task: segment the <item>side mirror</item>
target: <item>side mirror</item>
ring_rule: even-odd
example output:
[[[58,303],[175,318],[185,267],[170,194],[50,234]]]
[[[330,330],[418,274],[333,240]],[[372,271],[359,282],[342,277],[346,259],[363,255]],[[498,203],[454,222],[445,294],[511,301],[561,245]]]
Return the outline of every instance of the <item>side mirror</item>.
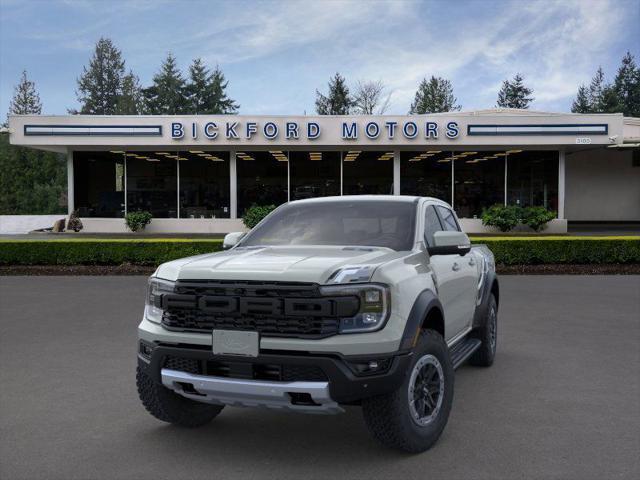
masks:
[[[461,255],[465,255],[471,250],[471,243],[468,237],[465,233],[457,231],[439,231],[434,233],[433,238],[434,245],[427,248],[427,250],[430,255],[451,255],[456,254]]]
[[[225,235],[223,242],[223,250],[229,249],[233,247],[238,244],[238,242],[247,234],[244,232],[232,232]]]

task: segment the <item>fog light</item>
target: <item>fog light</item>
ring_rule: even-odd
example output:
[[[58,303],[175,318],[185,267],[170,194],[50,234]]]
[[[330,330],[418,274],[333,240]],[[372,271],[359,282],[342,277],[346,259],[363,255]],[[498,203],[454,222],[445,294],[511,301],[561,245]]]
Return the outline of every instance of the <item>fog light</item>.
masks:
[[[362,320],[364,324],[373,324],[377,322],[379,318],[379,314],[368,313],[364,313],[362,316]]]
[[[381,299],[381,292],[378,290],[367,290],[365,293],[365,299],[366,303],[379,303]]]

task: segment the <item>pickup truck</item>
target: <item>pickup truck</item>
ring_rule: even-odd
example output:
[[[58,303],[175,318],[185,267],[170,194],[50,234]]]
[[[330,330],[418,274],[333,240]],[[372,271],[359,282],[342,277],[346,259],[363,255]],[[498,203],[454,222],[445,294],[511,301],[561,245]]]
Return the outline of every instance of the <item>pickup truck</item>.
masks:
[[[435,198],[400,196],[339,196],[292,201],[277,208],[248,233],[234,232],[224,238],[225,251],[176,260],[160,265],[149,280],[144,316],[139,326],[137,386],[142,405],[159,420],[191,428],[207,424],[227,406],[261,407],[317,414],[337,414],[350,405],[360,406],[369,431],[384,445],[410,452],[424,452],[437,441],[447,422],[454,394],[454,370],[465,361],[478,366],[491,366],[496,352],[499,289],[492,253],[484,246],[471,245],[450,205]]]

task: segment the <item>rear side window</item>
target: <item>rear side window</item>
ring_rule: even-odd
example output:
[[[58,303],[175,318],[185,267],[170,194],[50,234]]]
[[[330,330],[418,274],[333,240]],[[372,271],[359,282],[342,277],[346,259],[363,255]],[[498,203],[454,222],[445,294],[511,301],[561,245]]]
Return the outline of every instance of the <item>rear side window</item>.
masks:
[[[435,232],[443,230],[442,225],[434,207],[429,205],[426,210],[425,219],[425,241],[428,246],[433,246],[433,236]]]
[[[442,221],[443,226],[445,231],[461,231],[455,216],[451,210],[447,208],[441,206],[437,206],[438,212]]]

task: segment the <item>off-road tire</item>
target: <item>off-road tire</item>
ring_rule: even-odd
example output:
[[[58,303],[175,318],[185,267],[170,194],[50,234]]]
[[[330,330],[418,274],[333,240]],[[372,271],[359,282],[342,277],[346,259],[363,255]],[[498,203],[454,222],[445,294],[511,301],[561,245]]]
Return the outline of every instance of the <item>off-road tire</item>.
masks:
[[[497,344],[497,325],[498,307],[494,295],[490,294],[488,302],[487,312],[483,321],[482,325],[473,332],[473,336],[481,341],[481,345],[473,354],[469,359],[469,364],[477,366],[482,366],[487,367],[491,366],[494,362]],[[491,322],[494,322],[493,329],[493,334],[492,331]]]
[[[447,345],[441,335],[434,330],[423,330],[420,335],[413,353],[412,359],[404,381],[400,388],[391,393],[363,400],[362,407],[364,417],[367,427],[375,438],[384,445],[388,447],[412,453],[418,453],[427,450],[436,443],[446,425],[451,408],[454,391],[454,371]],[[442,368],[444,381],[444,392],[440,409],[434,419],[426,425],[420,426],[413,419],[409,404],[409,388],[411,373],[418,361],[426,355],[431,355],[437,358]]]
[[[211,405],[190,400],[175,393],[149,377],[139,366],[136,373],[136,380],[139,397],[147,411],[156,418],[162,421],[189,428],[199,427],[207,424],[221,412],[224,406]]]

